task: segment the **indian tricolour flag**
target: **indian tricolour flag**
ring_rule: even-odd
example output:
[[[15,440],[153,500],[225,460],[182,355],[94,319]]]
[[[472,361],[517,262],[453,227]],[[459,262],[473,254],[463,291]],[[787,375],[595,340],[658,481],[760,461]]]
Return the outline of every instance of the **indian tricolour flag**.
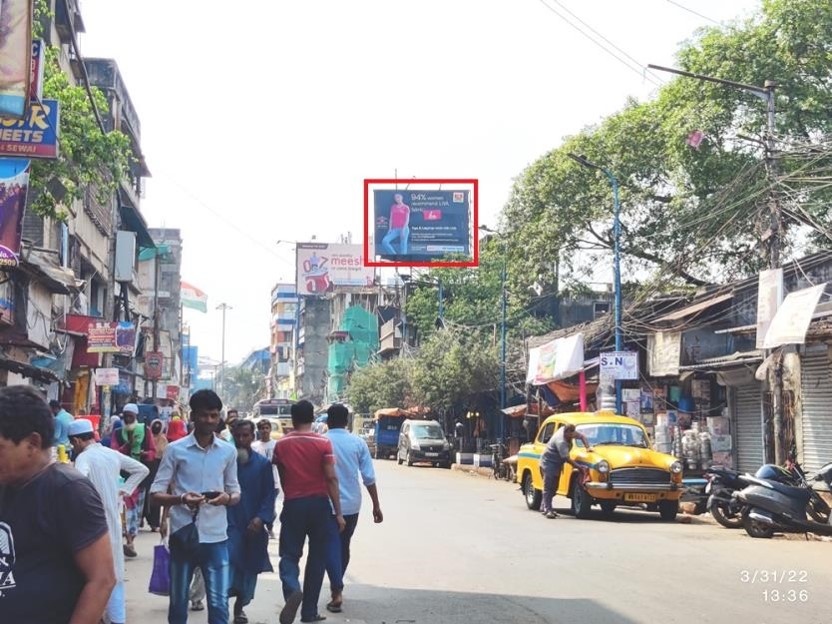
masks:
[[[204,313],[207,313],[207,296],[204,292],[192,285],[183,281],[182,280],[180,295],[182,306],[198,310]]]

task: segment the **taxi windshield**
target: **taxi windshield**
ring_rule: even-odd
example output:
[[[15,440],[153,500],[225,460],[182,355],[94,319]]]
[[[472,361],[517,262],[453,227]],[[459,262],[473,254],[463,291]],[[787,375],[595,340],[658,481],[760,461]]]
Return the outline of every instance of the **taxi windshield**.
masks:
[[[592,446],[611,445],[630,446],[644,448],[649,448],[648,441],[642,429],[634,425],[611,423],[596,423],[576,426],[577,431],[586,436]],[[583,447],[581,439],[575,439],[575,445]]]
[[[440,440],[444,438],[443,432],[439,426],[435,425],[415,425],[412,430],[414,437],[417,439],[433,439]]]

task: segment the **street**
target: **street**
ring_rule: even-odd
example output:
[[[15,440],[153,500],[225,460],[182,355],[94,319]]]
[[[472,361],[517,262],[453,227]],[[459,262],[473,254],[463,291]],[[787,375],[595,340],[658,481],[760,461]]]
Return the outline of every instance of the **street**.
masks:
[[[329,585],[325,582],[320,606],[331,622],[387,624],[538,623],[690,623],[761,624],[785,621],[813,624],[832,622],[832,608],[827,597],[832,583],[831,543],[796,540],[753,540],[742,531],[729,531],[697,517],[689,524],[659,522],[656,514],[617,510],[612,521],[575,519],[567,515],[549,521],[527,509],[516,485],[448,470],[399,466],[389,461],[377,461],[376,466],[385,522],[375,527],[366,506],[353,542],[353,557],[347,574],[344,613],[335,616],[324,611]],[[127,562],[128,620],[132,622],[164,622],[168,600],[146,593],[157,535],[142,532],[138,541],[139,558]],[[247,611],[251,623],[273,624],[283,603],[277,573],[261,575],[254,603]],[[569,501],[557,498],[556,507],[565,514]],[[192,614],[191,622],[206,622],[204,612]],[[273,562],[277,567],[277,542],[271,542]]]

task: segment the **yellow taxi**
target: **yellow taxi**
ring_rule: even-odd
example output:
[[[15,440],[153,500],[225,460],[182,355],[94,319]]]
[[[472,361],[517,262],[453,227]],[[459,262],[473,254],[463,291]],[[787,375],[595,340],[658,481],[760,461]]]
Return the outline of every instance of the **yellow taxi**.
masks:
[[[589,453],[580,439],[574,439],[570,456],[573,461],[588,468],[588,475],[585,481],[569,463],[564,465],[557,491],[558,495],[570,497],[573,514],[579,518],[588,518],[593,505],[599,505],[605,515],[611,515],[617,506],[645,506],[650,511],[658,511],[663,520],[670,521],[676,518],[682,493],[682,463],[672,456],[652,450],[647,432],[639,421],[604,411],[593,413],[564,413],[551,416],[543,422],[534,441],[522,446],[518,455],[517,476],[528,507],[537,511],[541,504],[543,484],[539,463],[547,443],[559,428],[567,424],[573,424],[578,432],[586,436],[593,450]]]

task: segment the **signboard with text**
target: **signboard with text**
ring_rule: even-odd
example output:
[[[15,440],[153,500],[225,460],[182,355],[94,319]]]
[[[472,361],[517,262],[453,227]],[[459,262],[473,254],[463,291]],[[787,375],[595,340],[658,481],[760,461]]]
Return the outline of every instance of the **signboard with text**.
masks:
[[[373,286],[375,269],[364,265],[362,254],[362,245],[318,243],[298,243],[296,247],[297,253],[297,294],[303,296],[323,294],[336,286]]]
[[[88,353],[111,353],[132,356],[134,352],[136,341],[136,329],[134,324],[127,322],[99,322],[90,324],[87,331]]]
[[[115,368],[99,368],[95,370],[95,384],[98,386],[106,386],[113,387],[118,386],[120,382],[119,375],[119,369]]]
[[[619,380],[639,380],[639,363],[638,352],[620,351],[622,352],[609,352],[600,354],[600,375],[602,379]]]
[[[145,355],[144,372],[145,378],[152,381],[161,379],[164,365],[164,354],[160,352],[150,352]]]
[[[0,119],[0,156],[8,156],[22,158],[54,159],[58,157],[58,135],[60,106],[58,101],[46,99],[41,103],[33,102],[23,119]]]

